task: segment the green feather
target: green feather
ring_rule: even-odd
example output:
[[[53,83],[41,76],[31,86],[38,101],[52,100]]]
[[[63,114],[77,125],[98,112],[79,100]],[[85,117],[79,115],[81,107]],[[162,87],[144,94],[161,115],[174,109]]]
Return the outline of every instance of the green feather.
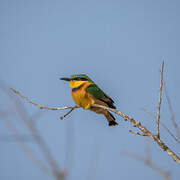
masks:
[[[113,105],[114,101],[106,94],[95,84],[92,84],[87,87],[87,92],[94,97],[106,103],[109,107],[114,108],[116,107]]]
[[[82,77],[87,79],[89,82],[94,83],[86,74],[74,74],[76,75],[71,75],[70,78],[73,79],[78,77]]]
[[[74,74],[76,75],[71,75],[70,79],[71,77],[71,79],[80,78],[84,78],[91,83],[87,88],[87,92],[94,97],[102,101],[108,105],[108,107],[112,108],[116,108],[113,103],[115,102],[106,94],[89,78],[86,74]]]

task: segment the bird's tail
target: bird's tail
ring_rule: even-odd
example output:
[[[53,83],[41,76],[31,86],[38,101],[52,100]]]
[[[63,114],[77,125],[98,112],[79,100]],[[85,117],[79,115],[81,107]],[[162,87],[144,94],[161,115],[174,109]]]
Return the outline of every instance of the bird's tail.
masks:
[[[109,126],[115,126],[119,124],[116,122],[115,121],[115,117],[108,111],[107,110],[105,114],[104,114],[107,119],[109,123]]]

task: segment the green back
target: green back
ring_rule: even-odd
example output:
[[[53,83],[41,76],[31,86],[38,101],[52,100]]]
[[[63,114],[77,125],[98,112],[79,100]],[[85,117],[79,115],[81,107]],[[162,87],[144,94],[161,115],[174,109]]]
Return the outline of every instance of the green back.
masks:
[[[72,75],[70,78],[84,78],[88,80],[91,84],[87,87],[87,92],[94,97],[102,101],[107,104],[110,108],[115,108],[114,104],[113,106],[114,101],[106,94],[90,79],[87,75],[83,74],[75,74],[77,75]]]
[[[94,97],[106,103],[109,107],[114,108],[116,107],[113,105],[114,101],[106,94],[95,84],[92,84],[87,87],[87,92]]]

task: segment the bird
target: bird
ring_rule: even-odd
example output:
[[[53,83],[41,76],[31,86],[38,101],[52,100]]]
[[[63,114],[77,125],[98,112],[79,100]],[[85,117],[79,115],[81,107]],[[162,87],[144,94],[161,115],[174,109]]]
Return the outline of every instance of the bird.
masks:
[[[102,114],[106,117],[109,126],[115,126],[119,124],[115,121],[115,118],[109,111],[99,107],[94,107],[91,105],[95,104],[105,106],[113,109],[117,109],[116,108],[114,104],[114,101],[105,93],[85,74],[74,74],[76,75],[71,75],[70,78],[60,78],[60,80],[68,81],[69,83],[69,85],[72,90],[72,97],[76,105],[86,110],[90,110],[98,114]]]

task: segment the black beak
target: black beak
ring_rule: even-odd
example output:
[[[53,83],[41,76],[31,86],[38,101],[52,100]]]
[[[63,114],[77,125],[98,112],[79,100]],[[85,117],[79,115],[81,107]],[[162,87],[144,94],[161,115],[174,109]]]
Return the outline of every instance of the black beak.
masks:
[[[60,78],[60,80],[70,81],[72,79],[68,78]]]

